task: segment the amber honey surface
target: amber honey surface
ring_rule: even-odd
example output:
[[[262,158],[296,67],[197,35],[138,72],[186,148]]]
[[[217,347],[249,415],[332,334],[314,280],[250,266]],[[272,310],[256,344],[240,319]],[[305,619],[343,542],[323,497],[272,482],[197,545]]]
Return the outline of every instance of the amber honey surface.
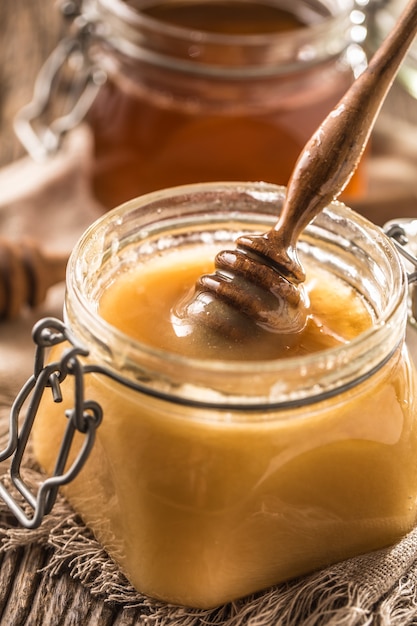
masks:
[[[214,251],[197,247],[179,255],[175,253],[164,255],[151,263],[121,274],[115,280],[104,292],[100,302],[100,315],[114,326],[141,342],[157,348],[193,357],[243,360],[258,360],[284,358],[303,355],[343,344],[370,327],[372,323],[372,316],[365,303],[353,289],[321,268],[311,268],[306,283],[306,289],[310,303],[310,318],[304,330],[297,334],[291,335],[269,332],[257,328],[248,322],[248,335],[242,340],[232,340],[214,333],[199,332],[198,326],[182,333],[182,328],[178,331],[173,314],[181,304],[182,299],[192,292],[198,276],[213,271]]]
[[[279,60],[265,71],[271,55],[268,45],[260,52],[232,42],[219,49],[202,44],[197,36],[185,41],[173,39],[163,48],[164,34],[150,44],[151,52],[131,59],[114,59],[107,53],[100,59],[109,77],[92,106],[88,117],[94,138],[93,184],[96,195],[107,208],[112,208],[127,200],[147,192],[182,184],[213,181],[265,181],[286,185],[303,146],[352,82],[352,69],[341,59],[330,58],[319,63],[307,62],[294,71],[282,70]],[[240,1],[234,2],[161,3],[143,9],[143,13],[165,25],[186,27],[191,32],[201,30],[206,33],[228,35],[288,35],[292,32],[306,29],[307,23],[300,17],[277,5]],[[365,169],[360,165],[345,193],[345,198],[362,195],[365,183]],[[202,70],[200,63],[219,68],[240,65],[242,69],[238,76]],[[163,61],[151,57],[160,44],[163,49]],[[197,61],[191,69],[182,70],[182,60]],[[312,55],[312,46],[306,43],[303,54]],[[289,38],[283,45],[292,48]],[[291,68],[299,59],[288,62]]]

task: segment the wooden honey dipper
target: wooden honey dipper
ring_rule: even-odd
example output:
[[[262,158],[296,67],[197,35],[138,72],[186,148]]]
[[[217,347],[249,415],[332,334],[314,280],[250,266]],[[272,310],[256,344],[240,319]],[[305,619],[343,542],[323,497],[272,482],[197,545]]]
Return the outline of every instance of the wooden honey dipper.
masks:
[[[21,313],[24,307],[34,308],[38,306],[44,301],[49,288],[65,279],[65,274],[68,257],[67,253],[46,253],[36,242],[29,239],[24,239],[17,241],[10,241],[0,237],[0,319],[9,320],[17,318]]]
[[[359,162],[380,109],[401,64],[417,32],[417,0],[411,0],[400,17],[395,27],[374,55],[367,68],[355,81],[307,143],[300,155],[288,184],[286,196],[277,224],[268,232],[260,235],[244,235],[236,240],[236,250],[223,250],[216,256],[214,273],[200,277],[191,296],[177,305],[172,315],[173,326],[181,325],[191,334],[195,322],[201,328],[205,327],[232,338],[239,338],[252,327],[251,322],[269,331],[281,333],[295,333],[304,329],[308,316],[308,303],[302,288],[305,275],[297,255],[296,244],[301,233],[314,217],[340,194],[350,179]]]

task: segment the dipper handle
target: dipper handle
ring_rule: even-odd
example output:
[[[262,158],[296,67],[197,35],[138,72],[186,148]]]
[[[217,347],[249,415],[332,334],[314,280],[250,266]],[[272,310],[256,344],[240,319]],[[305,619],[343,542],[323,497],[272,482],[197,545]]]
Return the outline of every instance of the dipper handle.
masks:
[[[68,258],[68,253],[48,253],[41,248],[39,244],[30,239],[23,239],[19,241],[10,241],[0,237],[0,319],[7,320],[18,318],[24,307],[35,308],[45,300],[49,288],[65,280],[66,267]]]
[[[298,261],[295,247],[300,234],[315,216],[341,193],[351,178],[361,158],[382,105],[403,60],[417,32],[417,0],[410,0],[395,26],[370,61],[366,70],[359,76],[306,144],[298,159],[288,184],[286,198],[278,222],[270,232],[258,238],[242,237],[239,243],[266,257],[279,268],[286,277],[295,282],[301,282],[304,278],[304,273]]]

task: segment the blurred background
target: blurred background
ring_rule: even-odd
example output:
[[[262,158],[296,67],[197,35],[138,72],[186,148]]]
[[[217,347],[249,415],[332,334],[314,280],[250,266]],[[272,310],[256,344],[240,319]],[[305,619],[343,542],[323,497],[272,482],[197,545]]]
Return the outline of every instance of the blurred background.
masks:
[[[63,21],[54,0],[1,0],[0,5],[0,167],[24,155],[25,151],[15,136],[12,125],[13,118],[19,108],[30,101],[33,91],[34,80],[43,62],[53,49],[61,37],[64,27]]]
[[[0,168],[26,156],[26,152],[17,138],[13,128],[13,119],[17,112],[32,99],[35,80],[41,66],[68,30],[62,12],[63,0],[0,0]],[[414,178],[414,172],[417,165],[417,101],[398,80],[396,86],[389,95],[383,109],[383,114],[378,122],[379,133],[374,138],[372,146],[372,159],[369,166],[370,180],[368,196],[350,205],[363,211],[373,219],[373,207],[377,204],[390,204],[397,203],[398,215],[413,214],[417,211],[416,206],[417,193]],[[359,8],[372,14],[377,7],[379,16],[377,27],[380,31],[389,30],[396,13],[406,0],[356,0]],[[365,44],[369,48],[378,44],[378,34],[373,33],[372,40]],[[380,222],[384,219],[377,214],[375,221]],[[371,203],[371,214],[367,208]]]

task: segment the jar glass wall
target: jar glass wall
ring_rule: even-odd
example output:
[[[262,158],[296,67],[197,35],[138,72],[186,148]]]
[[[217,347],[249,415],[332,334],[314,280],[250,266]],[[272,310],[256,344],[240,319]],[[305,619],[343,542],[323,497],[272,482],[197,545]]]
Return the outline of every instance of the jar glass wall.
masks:
[[[415,377],[404,342],[407,312],[407,280],[393,244],[378,228],[337,202],[323,212],[306,230],[299,243],[302,263],[321,265],[362,299],[372,313],[373,325],[344,345],[301,357],[240,362],[187,357],[161,350],[133,339],[100,316],[100,298],[123,275],[140,266],[145,267],[173,252],[222,248],[242,232],[262,232],[273,224],[286,190],[267,184],[229,184],[187,186],[149,194],[106,214],[85,233],[71,256],[67,278],[66,321],[74,335],[89,349],[88,363],[98,363],[123,380],[95,371],[85,376],[86,396],[102,404],[104,415],[92,455],[78,478],[66,488],[67,497],[138,590],[163,600],[198,607],[212,607],[339,560],[393,543],[410,530],[416,519],[417,497]],[[35,427],[35,452],[44,469],[51,471],[73,394],[67,381],[61,406],[44,399]],[[123,306],[140,308],[140,298]]]

